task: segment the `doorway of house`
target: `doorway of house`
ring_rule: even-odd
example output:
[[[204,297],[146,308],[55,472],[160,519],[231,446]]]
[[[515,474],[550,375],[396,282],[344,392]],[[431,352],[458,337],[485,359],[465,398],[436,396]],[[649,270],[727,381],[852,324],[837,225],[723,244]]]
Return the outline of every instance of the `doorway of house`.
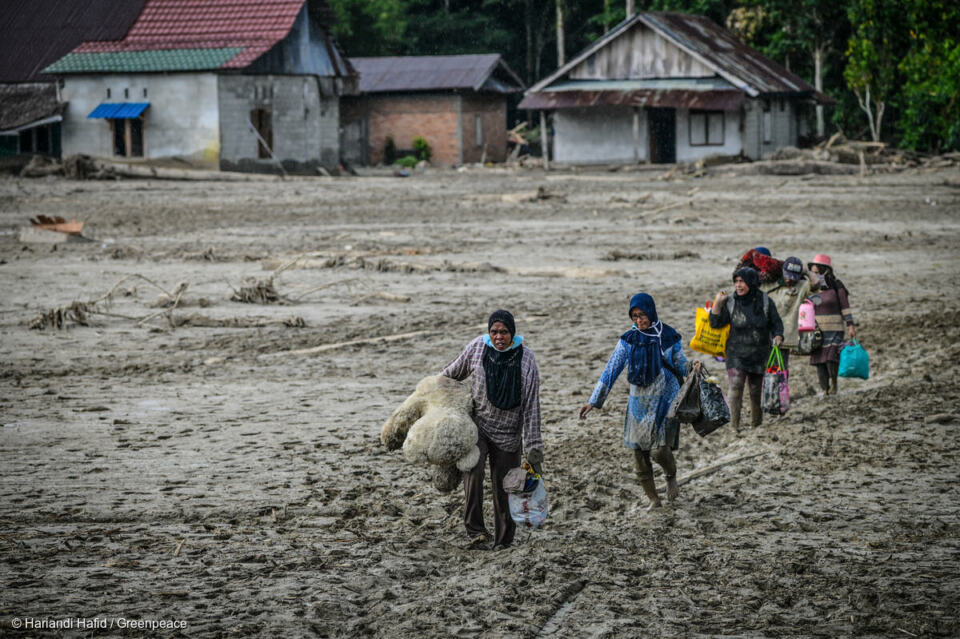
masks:
[[[651,164],[676,163],[676,108],[663,108],[649,107],[646,112],[648,124],[649,156]]]

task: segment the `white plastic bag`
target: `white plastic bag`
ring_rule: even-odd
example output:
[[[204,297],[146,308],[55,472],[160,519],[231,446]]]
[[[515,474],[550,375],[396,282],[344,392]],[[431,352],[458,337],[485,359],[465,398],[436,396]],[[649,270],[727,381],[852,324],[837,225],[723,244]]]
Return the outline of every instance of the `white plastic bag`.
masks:
[[[540,478],[531,492],[513,492],[508,494],[508,499],[511,517],[518,526],[533,529],[537,528],[546,520],[548,513],[548,499],[542,478]]]

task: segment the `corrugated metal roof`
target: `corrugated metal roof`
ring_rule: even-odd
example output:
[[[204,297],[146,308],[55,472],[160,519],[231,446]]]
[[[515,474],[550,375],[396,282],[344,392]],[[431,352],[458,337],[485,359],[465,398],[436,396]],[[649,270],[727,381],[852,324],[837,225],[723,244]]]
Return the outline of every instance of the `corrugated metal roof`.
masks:
[[[150,51],[135,51],[92,53],[70,53],[44,70],[49,74],[91,72],[137,72],[182,71],[213,69],[219,68],[243,50],[240,46],[227,48],[193,49],[181,49]]]
[[[42,69],[64,56],[85,40],[115,40],[123,37],[139,14],[146,0],[5,0],[0,18],[0,82],[32,82],[48,79],[41,76]]]
[[[474,55],[434,56],[369,57],[349,58],[350,62],[360,75],[360,93],[369,93],[442,90],[477,90],[485,89],[506,93],[523,90],[523,83],[501,58],[499,54],[479,54]],[[487,82],[495,72],[500,74],[497,82]]]
[[[729,90],[652,89],[620,90],[592,90],[579,89],[566,91],[544,91],[527,94],[518,106],[519,109],[537,109],[548,110],[564,108],[588,107],[598,105],[643,107],[664,107],[688,109],[734,110],[739,108],[744,98],[743,92],[735,89]]]
[[[58,102],[56,88],[53,83],[20,83],[8,85],[0,85],[0,131],[12,130],[22,126],[48,118],[61,115],[67,104]]]
[[[602,38],[592,44],[555,72],[535,85],[527,92],[528,96],[550,89],[558,81],[562,80],[570,70],[638,24],[642,23],[676,44],[688,53],[716,71],[718,75],[739,89],[753,96],[766,94],[806,96],[824,103],[832,103],[833,99],[817,91],[813,86],[738,40],[730,33],[703,16],[664,12],[638,13],[623,21]]]
[[[100,103],[86,118],[115,119],[133,119],[139,117],[150,105],[150,103]]]
[[[743,43],[727,30],[722,28],[707,17],[667,12],[649,12],[641,15],[641,21],[685,48],[694,52],[720,70],[741,79],[760,94],[819,94],[813,86],[775,62]],[[823,95],[829,101],[833,100]]]

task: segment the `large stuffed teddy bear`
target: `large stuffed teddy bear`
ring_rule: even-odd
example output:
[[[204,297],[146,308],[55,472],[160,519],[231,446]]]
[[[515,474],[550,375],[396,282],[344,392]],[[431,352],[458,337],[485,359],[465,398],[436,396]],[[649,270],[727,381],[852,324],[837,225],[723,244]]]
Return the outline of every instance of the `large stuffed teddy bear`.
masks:
[[[462,472],[471,470],[479,462],[478,435],[477,428],[471,417],[472,401],[469,385],[443,376],[430,376],[420,381],[415,390],[393,413],[382,427],[381,441],[390,451],[402,447],[406,459],[412,463],[432,465],[433,483],[441,492],[451,492],[459,483]]]

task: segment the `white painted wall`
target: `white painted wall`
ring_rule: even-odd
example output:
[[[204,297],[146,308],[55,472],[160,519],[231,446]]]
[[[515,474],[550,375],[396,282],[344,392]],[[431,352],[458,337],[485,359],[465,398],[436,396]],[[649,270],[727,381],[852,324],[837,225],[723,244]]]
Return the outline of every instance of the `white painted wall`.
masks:
[[[554,139],[553,144],[554,156],[553,160],[559,163],[584,164],[613,163],[632,163],[634,159],[633,124],[633,108],[622,106],[595,106],[582,108],[557,110],[553,116]],[[645,114],[641,108],[639,115],[639,161],[645,161],[648,154],[647,129]]]
[[[714,155],[735,155],[741,152],[742,146],[742,138],[740,128],[740,114],[739,110],[724,112],[724,143],[720,145],[710,145],[694,146],[690,144],[690,124],[689,117],[690,111],[685,109],[678,109],[676,117],[677,132],[676,141],[676,156],[678,162],[687,162]]]
[[[108,121],[86,117],[102,102],[150,102],[150,107],[144,112],[144,159],[177,158],[199,167],[216,169],[219,165],[220,145],[217,75],[213,73],[178,73],[174,74],[119,74],[66,76],[62,91],[63,99],[69,103],[64,115],[62,144],[64,157],[78,153],[107,158],[113,158],[113,141]],[[109,87],[112,96],[106,96]]]

